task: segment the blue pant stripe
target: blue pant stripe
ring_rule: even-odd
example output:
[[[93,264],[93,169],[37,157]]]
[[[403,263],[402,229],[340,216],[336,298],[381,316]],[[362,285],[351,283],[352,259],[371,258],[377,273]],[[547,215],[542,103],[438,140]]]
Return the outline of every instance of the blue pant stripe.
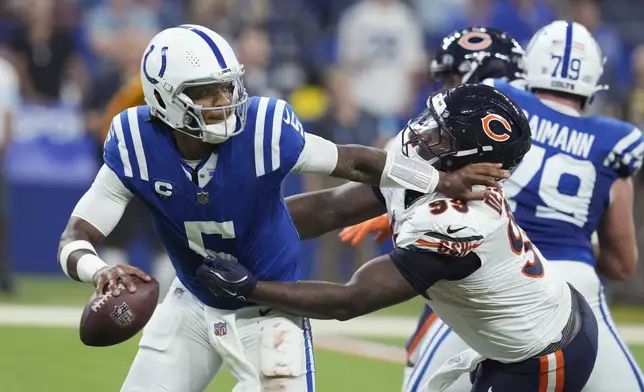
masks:
[[[441,331],[438,331],[436,335],[432,336],[432,339],[423,353],[415,368],[410,381],[414,379],[414,374],[416,379],[413,385],[409,391],[412,392],[417,392],[423,377],[437,350],[445,339],[452,331],[446,324],[443,324]],[[436,343],[432,348],[432,342],[438,337]]]

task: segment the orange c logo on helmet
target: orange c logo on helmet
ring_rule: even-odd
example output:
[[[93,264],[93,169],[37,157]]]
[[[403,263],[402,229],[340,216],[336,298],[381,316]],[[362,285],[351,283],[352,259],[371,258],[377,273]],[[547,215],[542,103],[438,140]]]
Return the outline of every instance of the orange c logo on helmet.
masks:
[[[509,122],[503,117],[497,114],[489,114],[481,119],[484,132],[489,137],[493,140],[499,142],[507,141],[510,137],[509,133],[512,132],[511,126]],[[494,133],[491,129],[490,125],[493,121],[497,121],[501,123],[508,133],[499,134]]]
[[[468,32],[462,36],[456,43],[465,49],[473,51],[478,51],[483,50],[491,46],[493,42],[491,37],[489,34],[482,32]]]

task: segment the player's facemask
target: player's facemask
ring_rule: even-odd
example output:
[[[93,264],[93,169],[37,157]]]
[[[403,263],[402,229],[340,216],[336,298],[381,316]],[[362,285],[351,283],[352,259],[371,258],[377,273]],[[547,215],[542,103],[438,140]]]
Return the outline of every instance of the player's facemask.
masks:
[[[182,132],[208,143],[218,144],[241,132],[245,125],[248,100],[248,95],[244,87],[241,77],[228,80],[215,82],[211,79],[183,83],[177,90],[176,98],[187,107],[184,121],[185,127]]]
[[[456,145],[456,140],[448,130],[446,125],[440,125],[441,119],[437,120],[432,114],[433,110],[431,107],[426,109],[417,117],[409,121],[403,140],[403,154],[408,157],[416,155],[438,168],[440,161],[443,157],[455,154],[457,150]]]

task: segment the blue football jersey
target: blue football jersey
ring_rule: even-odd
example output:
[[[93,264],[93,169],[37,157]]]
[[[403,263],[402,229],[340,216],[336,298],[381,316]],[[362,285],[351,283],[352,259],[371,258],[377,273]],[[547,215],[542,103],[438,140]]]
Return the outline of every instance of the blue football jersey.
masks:
[[[581,117],[566,115],[547,106],[531,93],[511,86],[505,82],[495,79],[494,86],[508,95],[521,107],[529,120],[532,132],[532,148],[504,185],[506,195],[513,209],[516,220],[547,259],[578,261],[594,265],[594,256],[591,243],[591,237],[610,202],[610,189],[616,179],[630,176],[641,167],[644,148],[644,140],[640,131],[634,125],[614,119],[599,116]]]
[[[199,284],[195,274],[207,254],[233,258],[242,263],[260,280],[294,281],[301,278],[298,263],[300,244],[299,236],[286,207],[281,192],[281,183],[296,163],[304,147],[305,139],[303,128],[292,108],[285,101],[261,97],[253,97],[249,100],[247,121],[243,132],[218,145],[217,153],[205,158],[195,169],[186,164],[179,154],[171,130],[166,125],[151,119],[149,106],[130,108],[114,118],[104,149],[104,162],[114,171],[129,190],[146,203],[152,215],[155,229],[171,260],[182,283],[206,305],[226,309],[234,309],[249,305],[243,301],[217,298],[207,289]]]

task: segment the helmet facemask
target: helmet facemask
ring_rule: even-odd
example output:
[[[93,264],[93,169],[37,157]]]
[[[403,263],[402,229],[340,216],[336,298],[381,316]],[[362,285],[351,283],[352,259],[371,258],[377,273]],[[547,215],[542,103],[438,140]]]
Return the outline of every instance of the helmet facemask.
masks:
[[[439,168],[441,159],[447,156],[454,155],[457,151],[456,140],[445,125],[441,118],[435,115],[435,110],[431,106],[426,109],[417,117],[409,121],[406,134],[403,140],[402,152],[405,156],[416,155],[438,168]],[[411,146],[413,150],[413,154],[409,149]]]
[[[183,128],[177,130],[208,143],[220,143],[241,132],[245,126],[248,101],[248,97],[240,74],[238,77],[222,80],[211,79],[197,80],[184,83],[178,87],[173,98],[180,102],[186,109]]]

